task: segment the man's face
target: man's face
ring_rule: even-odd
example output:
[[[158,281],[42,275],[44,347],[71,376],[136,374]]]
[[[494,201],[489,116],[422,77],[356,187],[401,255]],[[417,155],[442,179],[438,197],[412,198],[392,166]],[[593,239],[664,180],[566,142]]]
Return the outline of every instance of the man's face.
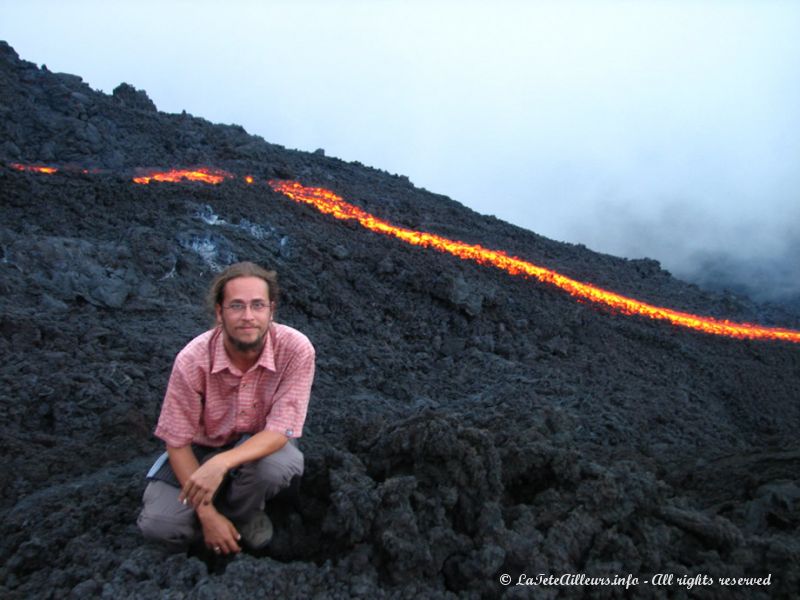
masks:
[[[240,277],[231,280],[225,285],[223,303],[216,306],[217,323],[221,325],[226,339],[232,347],[239,351],[244,352],[258,350],[262,347],[265,335],[271,322],[272,314],[272,307],[269,301],[267,284],[263,279],[256,277]],[[266,309],[256,310],[252,307],[260,305],[266,305]]]

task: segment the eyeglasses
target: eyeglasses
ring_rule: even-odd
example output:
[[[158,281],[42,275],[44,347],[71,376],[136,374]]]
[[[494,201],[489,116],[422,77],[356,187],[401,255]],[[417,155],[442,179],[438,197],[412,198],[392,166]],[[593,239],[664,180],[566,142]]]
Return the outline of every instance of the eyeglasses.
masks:
[[[252,312],[257,313],[264,312],[269,307],[269,303],[259,300],[255,300],[251,302],[250,301],[249,306]],[[223,305],[223,308],[227,309],[234,313],[241,313],[245,311],[248,305],[243,302],[233,302],[228,305]]]

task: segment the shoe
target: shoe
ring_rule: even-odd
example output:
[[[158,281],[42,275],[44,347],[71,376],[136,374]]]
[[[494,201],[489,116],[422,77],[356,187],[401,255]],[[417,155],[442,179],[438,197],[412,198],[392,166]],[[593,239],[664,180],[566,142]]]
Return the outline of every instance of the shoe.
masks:
[[[258,511],[250,520],[238,529],[241,536],[241,541],[249,550],[259,550],[264,548],[271,541],[274,531],[273,525],[269,517],[262,511]]]

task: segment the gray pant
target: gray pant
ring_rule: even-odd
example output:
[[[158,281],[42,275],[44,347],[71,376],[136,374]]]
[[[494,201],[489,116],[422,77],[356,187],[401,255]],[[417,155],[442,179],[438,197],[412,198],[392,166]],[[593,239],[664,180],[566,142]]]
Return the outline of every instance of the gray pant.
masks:
[[[258,511],[263,509],[264,503],[290,484],[293,477],[303,475],[303,455],[293,443],[287,443],[282,449],[259,460],[244,464],[228,473],[213,502],[218,510],[237,526],[243,525]],[[162,543],[176,551],[184,550],[191,544],[202,539],[202,528],[192,506],[183,504],[177,499],[181,489],[163,481],[152,480],[148,483],[143,496],[143,507],[136,522],[146,539]]]

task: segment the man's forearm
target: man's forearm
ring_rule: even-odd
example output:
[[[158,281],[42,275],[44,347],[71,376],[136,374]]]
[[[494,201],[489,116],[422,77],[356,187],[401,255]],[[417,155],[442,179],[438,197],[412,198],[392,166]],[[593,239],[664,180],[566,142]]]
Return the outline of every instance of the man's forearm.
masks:
[[[245,463],[255,461],[281,449],[289,439],[279,432],[263,431],[254,435],[241,444],[230,450],[214,455],[200,466],[190,446],[179,448],[168,447],[170,462],[182,488],[179,500],[190,502],[197,510],[202,505],[210,505],[227,472]],[[198,516],[203,517],[198,511]]]
[[[198,461],[190,445],[178,448],[167,446],[167,450],[171,466],[182,488],[188,479],[200,466]],[[205,505],[201,504],[196,509],[198,517],[203,521],[207,516],[217,513],[216,508],[211,504]]]
[[[189,478],[200,466],[198,461],[190,445],[179,447],[174,447],[167,445],[167,450],[171,467],[182,488]]]

